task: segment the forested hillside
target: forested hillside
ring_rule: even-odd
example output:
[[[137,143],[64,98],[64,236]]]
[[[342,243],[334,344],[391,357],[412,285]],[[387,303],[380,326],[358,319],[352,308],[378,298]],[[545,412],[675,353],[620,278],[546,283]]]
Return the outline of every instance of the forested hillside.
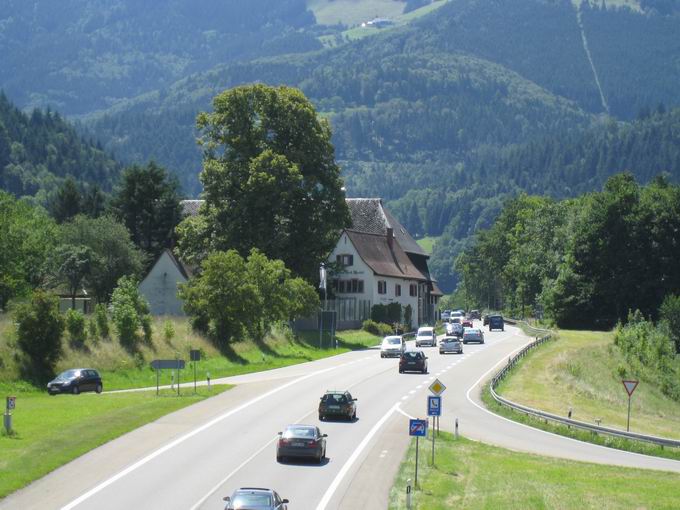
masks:
[[[96,185],[105,191],[110,191],[118,178],[120,171],[120,165],[94,141],[82,138],[70,123],[66,121],[57,113],[50,111],[35,110],[29,115],[20,111],[0,91],[0,189],[7,191],[19,197],[25,195],[36,196],[39,202],[46,204],[50,196],[69,175],[82,184]]]
[[[314,24],[314,17],[303,0],[202,0],[199,7],[193,0],[172,0],[160,2],[131,0],[5,0],[0,15],[0,67],[3,71],[1,85],[12,99],[23,108],[48,105],[68,115],[86,113],[107,107],[127,98],[166,86],[185,76],[228,61],[315,49],[320,46],[315,37],[297,30]]]

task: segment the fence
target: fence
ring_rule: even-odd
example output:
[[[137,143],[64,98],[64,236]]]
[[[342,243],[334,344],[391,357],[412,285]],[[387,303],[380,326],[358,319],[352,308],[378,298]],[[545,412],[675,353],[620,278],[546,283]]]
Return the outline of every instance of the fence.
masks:
[[[553,339],[552,335],[548,333],[542,337],[538,337],[535,341],[526,346],[514,356],[508,359],[508,363],[491,379],[490,392],[493,398],[500,404],[515,410],[544,420],[558,423],[579,429],[589,431],[594,433],[647,442],[663,446],[680,447],[680,440],[676,440],[641,434],[605,427],[563,417],[518,404],[497,394],[495,390],[503,379],[529,351]],[[506,322],[515,324],[519,321],[506,318]],[[546,331],[527,325],[537,331],[545,333]]]

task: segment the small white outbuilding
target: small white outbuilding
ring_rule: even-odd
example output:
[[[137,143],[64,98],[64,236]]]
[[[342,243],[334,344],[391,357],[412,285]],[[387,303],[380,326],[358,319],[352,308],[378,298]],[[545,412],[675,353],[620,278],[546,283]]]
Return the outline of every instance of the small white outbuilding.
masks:
[[[178,284],[187,282],[190,275],[187,269],[173,254],[169,249],[165,249],[156,261],[146,276],[139,285],[139,291],[148,301],[151,315],[163,315],[184,316],[185,314],[182,308],[182,302],[177,295],[178,289]]]

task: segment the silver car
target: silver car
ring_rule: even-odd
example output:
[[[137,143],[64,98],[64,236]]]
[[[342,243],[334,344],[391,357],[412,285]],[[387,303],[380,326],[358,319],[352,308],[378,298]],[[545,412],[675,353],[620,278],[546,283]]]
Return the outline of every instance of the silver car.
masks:
[[[401,336],[386,336],[383,340],[381,344],[381,350],[380,352],[381,358],[392,357],[399,357],[404,349],[404,344]]]
[[[252,509],[263,510],[287,510],[289,501],[280,497],[277,492],[272,489],[244,487],[236,490],[231,497],[227,496],[222,499],[226,502],[225,510],[248,510]]]
[[[482,330],[477,328],[465,328],[463,335],[463,343],[466,344],[470,342],[476,342],[484,344],[484,335]]]
[[[440,342],[439,347],[439,354],[451,353],[462,354],[463,352],[463,348],[459,338],[452,336],[448,336],[443,338]]]

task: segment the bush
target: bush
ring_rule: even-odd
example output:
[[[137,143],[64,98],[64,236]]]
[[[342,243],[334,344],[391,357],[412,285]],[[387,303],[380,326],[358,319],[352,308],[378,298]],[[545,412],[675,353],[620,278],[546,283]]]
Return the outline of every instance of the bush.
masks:
[[[148,304],[143,297],[139,294],[136,281],[132,277],[125,276],[119,279],[118,284],[112,295],[111,304],[113,322],[118,333],[121,344],[129,348],[135,347],[139,339],[138,330],[143,327],[144,338],[147,342],[151,341],[152,330]]]
[[[90,341],[94,344],[98,343],[99,339],[96,318],[91,316],[87,323],[87,330]]]
[[[17,325],[17,344],[20,350],[26,355],[30,371],[27,375],[41,381],[50,379],[53,375],[56,364],[62,352],[62,336],[64,329],[64,321],[59,311],[59,302],[57,297],[38,289],[32,294],[30,302],[19,306],[16,311],[15,318]]]
[[[169,342],[174,338],[175,334],[175,330],[172,321],[168,320],[166,320],[164,324],[164,337],[167,342]]]
[[[391,303],[387,305],[377,304],[371,308],[371,320],[380,323],[389,324],[400,323],[402,314],[401,305],[398,303]]]
[[[105,304],[97,304],[95,308],[94,313],[96,323],[99,335],[103,338],[108,338],[110,334],[110,329],[108,320],[108,316]]]
[[[66,328],[69,334],[71,343],[77,346],[83,346],[86,338],[85,325],[85,318],[81,312],[70,308],[65,315]]]
[[[377,336],[385,336],[393,334],[393,327],[387,324],[379,323],[369,319],[370,320],[365,320],[362,324],[362,329],[367,332],[373,334]]]

